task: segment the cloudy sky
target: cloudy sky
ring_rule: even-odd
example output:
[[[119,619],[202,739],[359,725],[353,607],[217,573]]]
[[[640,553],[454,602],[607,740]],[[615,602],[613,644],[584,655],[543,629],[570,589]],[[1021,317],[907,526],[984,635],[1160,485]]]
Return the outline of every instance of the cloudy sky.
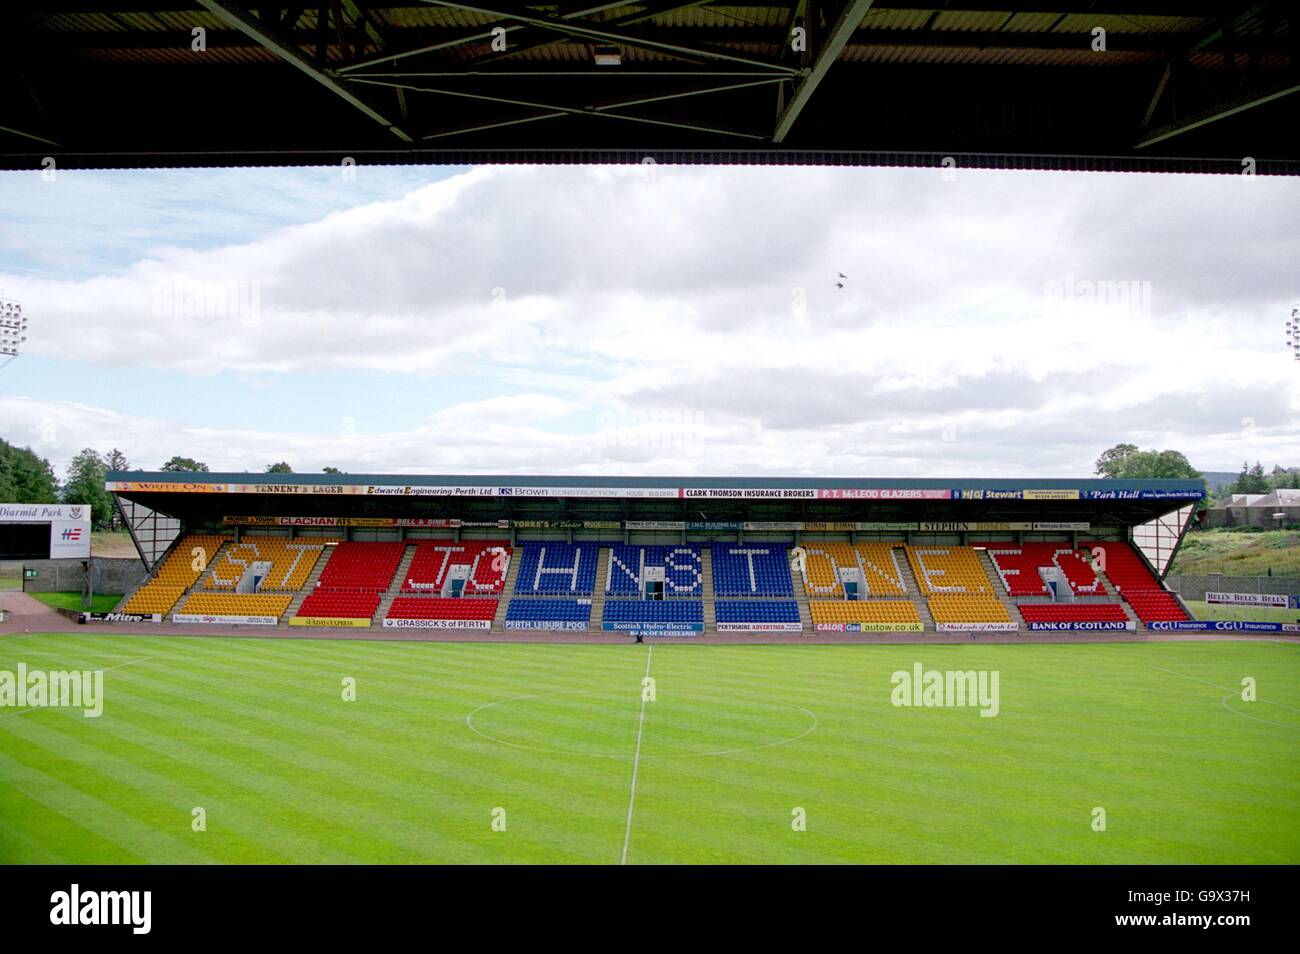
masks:
[[[59,471],[80,447],[121,448],[136,467],[154,469],[174,453],[202,459],[214,470],[259,470],[282,458],[301,472],[333,465],[350,472],[896,476],[1081,476],[1115,442],[1183,450],[1203,470],[1237,470],[1242,460],[1300,465],[1300,365],[1286,351],[1284,320],[1300,298],[1300,181],[1239,176],[1194,177],[917,170],[651,167],[632,168],[387,168],[81,173],[0,173],[0,290],[21,301],[31,323],[27,354],[0,370],[0,436],[48,456]]]

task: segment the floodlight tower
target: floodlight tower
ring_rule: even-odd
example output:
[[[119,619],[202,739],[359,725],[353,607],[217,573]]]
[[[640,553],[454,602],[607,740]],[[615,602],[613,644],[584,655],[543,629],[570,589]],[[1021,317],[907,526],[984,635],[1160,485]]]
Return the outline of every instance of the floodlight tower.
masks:
[[[1286,324],[1286,330],[1288,342],[1288,346],[1296,360],[1300,360],[1300,304],[1292,307],[1290,318]]]
[[[0,368],[2,368],[18,356],[26,339],[27,321],[19,302],[6,298],[0,293]]]

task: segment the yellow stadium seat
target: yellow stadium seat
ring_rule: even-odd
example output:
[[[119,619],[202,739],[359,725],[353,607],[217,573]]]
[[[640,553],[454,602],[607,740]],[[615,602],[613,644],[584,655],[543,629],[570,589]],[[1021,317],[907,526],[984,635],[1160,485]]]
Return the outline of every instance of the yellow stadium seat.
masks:
[[[813,623],[840,624],[920,624],[921,620],[914,603],[909,600],[847,600],[832,601],[814,600],[809,603]]]
[[[994,592],[992,584],[975,551],[971,547],[953,546],[949,547],[909,546],[907,552],[920,592],[926,596],[954,594],[990,594]]]
[[[885,543],[858,543],[854,548],[859,556],[866,580],[868,592],[871,596],[908,596],[898,561],[902,558],[897,545]]]
[[[310,540],[264,537],[246,539],[225,549],[214,564],[212,573],[205,582],[204,588],[218,591],[234,589],[250,565],[256,562],[270,562],[272,566],[259,585],[259,594],[271,591],[294,592],[303,587],[323,552],[326,541],[314,538]]]
[[[124,603],[120,611],[126,613],[167,614],[188,588],[193,585],[224,543],[229,542],[229,536],[189,534],[178,541],[165,559],[155,570],[153,577]]]
[[[894,552],[897,548],[895,544],[870,543],[866,544],[825,543],[803,545],[807,556],[804,575],[805,591],[811,596],[833,597],[845,595],[839,576],[839,568],[860,568],[864,575],[868,595],[873,596],[906,596],[907,592]]]
[[[1014,622],[1006,606],[991,595],[940,594],[931,596],[928,602],[930,611],[936,623]]]
[[[280,617],[284,615],[292,601],[293,596],[281,594],[244,594],[196,592],[191,595],[177,612],[184,614],[226,616],[267,616]]]

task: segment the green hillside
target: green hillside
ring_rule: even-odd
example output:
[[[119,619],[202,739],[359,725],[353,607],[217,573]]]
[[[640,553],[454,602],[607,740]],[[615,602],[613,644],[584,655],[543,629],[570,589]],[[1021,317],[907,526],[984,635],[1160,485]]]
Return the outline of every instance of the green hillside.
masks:
[[[1247,532],[1239,530],[1208,530],[1188,533],[1169,572],[1173,574],[1199,575],[1213,573],[1242,576],[1266,575],[1271,571],[1273,576],[1300,576],[1300,531],[1275,531]]]

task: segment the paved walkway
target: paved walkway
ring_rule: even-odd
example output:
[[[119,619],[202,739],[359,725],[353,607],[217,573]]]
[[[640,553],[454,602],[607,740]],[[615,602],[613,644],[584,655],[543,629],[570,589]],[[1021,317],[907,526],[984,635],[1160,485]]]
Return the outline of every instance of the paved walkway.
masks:
[[[31,632],[56,632],[69,631],[78,624],[62,616],[45,604],[19,591],[0,591],[0,609],[5,610],[7,615],[6,621],[0,624],[0,636]]]

